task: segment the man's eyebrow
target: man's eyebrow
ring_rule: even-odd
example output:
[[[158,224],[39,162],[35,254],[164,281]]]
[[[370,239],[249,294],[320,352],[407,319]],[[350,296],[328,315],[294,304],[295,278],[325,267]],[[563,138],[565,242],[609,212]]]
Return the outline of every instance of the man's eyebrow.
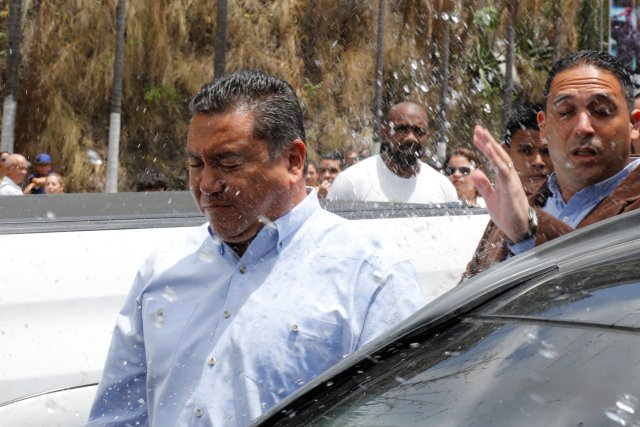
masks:
[[[568,100],[572,100],[574,97],[573,95],[569,94],[562,94],[553,99],[553,106],[556,106],[561,103]]]

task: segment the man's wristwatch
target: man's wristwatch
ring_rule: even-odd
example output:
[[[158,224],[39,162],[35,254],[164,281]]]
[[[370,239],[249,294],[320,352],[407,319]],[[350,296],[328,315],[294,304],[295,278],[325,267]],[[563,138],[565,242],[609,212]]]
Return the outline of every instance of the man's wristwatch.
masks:
[[[529,207],[528,216],[529,228],[527,232],[516,240],[511,243],[519,243],[531,238],[535,236],[538,228],[538,220],[536,211],[533,207]]]

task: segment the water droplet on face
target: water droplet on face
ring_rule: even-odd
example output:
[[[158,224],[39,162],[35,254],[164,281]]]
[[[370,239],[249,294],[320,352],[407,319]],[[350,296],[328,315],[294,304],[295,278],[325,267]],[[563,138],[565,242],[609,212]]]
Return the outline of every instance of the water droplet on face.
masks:
[[[170,286],[165,286],[163,290],[162,295],[166,300],[170,302],[174,302],[176,300],[177,296],[175,290]]]

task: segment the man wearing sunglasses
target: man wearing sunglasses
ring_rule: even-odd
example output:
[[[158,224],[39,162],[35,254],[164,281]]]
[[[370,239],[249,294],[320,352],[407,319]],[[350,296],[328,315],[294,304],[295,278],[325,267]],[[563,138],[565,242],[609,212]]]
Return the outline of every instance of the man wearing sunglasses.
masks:
[[[419,159],[425,152],[428,141],[428,117],[424,107],[412,102],[402,102],[392,107],[386,117],[386,124],[382,129],[382,140],[381,153],[363,160],[342,172],[336,179],[328,194],[329,200],[351,200],[380,202],[433,203],[453,202],[459,200],[455,188],[447,178]]]

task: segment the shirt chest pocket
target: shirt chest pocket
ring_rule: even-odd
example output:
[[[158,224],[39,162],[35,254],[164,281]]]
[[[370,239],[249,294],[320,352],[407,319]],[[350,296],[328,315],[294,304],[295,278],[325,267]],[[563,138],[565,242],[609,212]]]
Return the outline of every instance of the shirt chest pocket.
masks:
[[[144,338],[149,380],[153,382],[170,369],[176,357],[176,353],[186,326],[193,313],[193,307],[186,307],[180,302],[171,302],[149,298],[143,301],[142,310],[144,329]]]
[[[342,359],[343,355],[348,352],[349,343],[345,343],[342,336],[342,326],[335,323],[269,307],[260,306],[249,321],[251,333],[244,333],[251,342],[245,342],[243,360],[246,376],[258,385],[261,390],[283,397],[295,390]]]

